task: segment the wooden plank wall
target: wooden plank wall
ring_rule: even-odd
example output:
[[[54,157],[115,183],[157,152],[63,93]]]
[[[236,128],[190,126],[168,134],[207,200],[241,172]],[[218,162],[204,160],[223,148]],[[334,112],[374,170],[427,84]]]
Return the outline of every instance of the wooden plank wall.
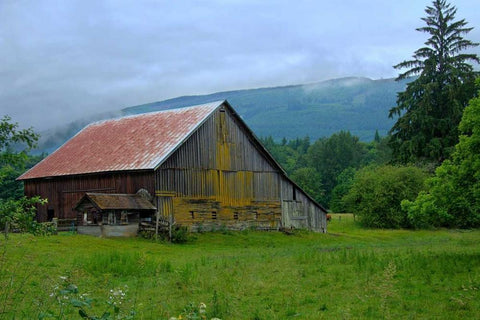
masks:
[[[323,232],[326,232],[326,213],[321,209],[312,201],[309,198],[306,194],[287,179],[283,178],[281,183],[282,211],[282,219],[284,227],[305,228]]]
[[[194,229],[218,227],[223,225],[232,229],[239,229],[248,227],[267,228],[277,228],[282,226],[282,199],[293,200],[293,194],[281,191],[282,186],[292,185],[259,149],[228,109],[223,112],[218,110],[156,171],[156,190],[161,193],[170,192],[174,194],[173,200],[174,214],[177,223],[190,226]],[[319,214],[311,208],[308,198],[304,196],[301,200],[309,214]],[[313,217],[305,223],[305,227],[315,227],[317,218]]]
[[[37,214],[37,219],[42,222],[47,220],[47,209],[53,210],[55,217],[62,219],[75,219],[77,213],[72,209],[86,192],[111,193],[136,193],[139,189],[144,188],[154,195],[154,172],[153,171],[122,172],[117,173],[100,174],[60,177],[49,179],[38,179],[25,181],[25,196],[34,196],[38,195],[49,200],[47,205],[38,207]]]

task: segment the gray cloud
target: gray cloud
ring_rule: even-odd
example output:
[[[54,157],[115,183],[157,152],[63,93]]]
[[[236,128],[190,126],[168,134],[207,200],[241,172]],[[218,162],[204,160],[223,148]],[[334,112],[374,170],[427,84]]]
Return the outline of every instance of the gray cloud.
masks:
[[[40,130],[90,114],[166,99],[180,95],[209,93],[223,90],[304,83],[345,76],[394,77],[397,73],[391,66],[410,57],[414,50],[422,46],[427,37],[414,29],[422,25],[423,9],[430,1],[409,0],[404,2],[378,0],[366,1],[355,0],[343,1],[178,1],[67,1],[3,0],[0,5],[0,115],[8,114],[24,126],[33,126]],[[480,18],[477,0],[458,0],[454,3],[458,8],[457,18],[465,18],[475,29],[467,38],[480,42],[479,26],[474,25]]]

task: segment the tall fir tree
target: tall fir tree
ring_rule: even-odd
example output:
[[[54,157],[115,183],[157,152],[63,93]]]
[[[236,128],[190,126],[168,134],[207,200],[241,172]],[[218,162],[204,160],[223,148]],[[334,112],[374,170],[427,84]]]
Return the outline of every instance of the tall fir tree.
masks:
[[[397,80],[417,77],[412,81],[408,83],[405,91],[399,93],[397,97],[397,106],[392,108],[389,113],[389,117],[399,117],[390,131],[391,138],[389,143],[393,151],[394,161],[402,163],[421,162],[428,162],[441,163],[451,152],[458,139],[458,126],[464,108],[475,93],[474,83],[476,74],[470,62],[480,62],[476,54],[460,53],[466,49],[475,47],[479,44],[463,38],[474,28],[466,27],[467,23],[464,19],[456,21],[455,16],[457,9],[443,0],[434,0],[432,4],[425,9],[427,16],[422,19],[427,26],[415,29],[430,35],[429,39],[425,42],[425,46],[414,52],[413,59],[404,61],[393,67],[397,69],[409,69],[399,75]]]

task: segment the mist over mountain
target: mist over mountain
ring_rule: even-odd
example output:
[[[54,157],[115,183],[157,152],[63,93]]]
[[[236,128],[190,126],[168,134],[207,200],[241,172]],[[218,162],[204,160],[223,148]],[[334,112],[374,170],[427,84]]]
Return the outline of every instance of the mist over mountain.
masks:
[[[228,100],[247,124],[258,137],[272,136],[276,141],[284,138],[291,139],[308,136],[313,140],[330,135],[341,130],[348,130],[353,134],[359,136],[361,140],[368,141],[372,140],[377,129],[384,136],[394,123],[395,119],[388,119],[388,110],[395,105],[397,92],[403,91],[407,81],[397,82],[393,79],[372,80],[367,78],[355,77],[350,77],[309,84],[220,92],[207,95],[187,96],[125,108],[114,112],[92,115],[80,120],[56,127],[40,133],[41,137],[37,151],[50,153],[88,124],[95,121],[123,116],[163,110],[199,104],[220,100]]]

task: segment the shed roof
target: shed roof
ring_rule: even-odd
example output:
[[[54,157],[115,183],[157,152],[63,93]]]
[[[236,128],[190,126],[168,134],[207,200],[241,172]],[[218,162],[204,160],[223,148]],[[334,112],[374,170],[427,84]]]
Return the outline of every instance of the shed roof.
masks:
[[[84,197],[78,202],[75,208],[76,209],[80,206],[87,201],[91,202],[94,206],[101,210],[156,210],[156,207],[141,195],[139,194],[116,194],[94,193],[86,193]]]
[[[190,107],[150,113],[97,122],[89,125],[82,130],[58,149],[22,175],[17,179],[20,180],[101,172],[154,169],[161,163],[181,144],[188,138],[195,129],[203,123],[210,114],[222,105],[226,101],[219,101]]]

